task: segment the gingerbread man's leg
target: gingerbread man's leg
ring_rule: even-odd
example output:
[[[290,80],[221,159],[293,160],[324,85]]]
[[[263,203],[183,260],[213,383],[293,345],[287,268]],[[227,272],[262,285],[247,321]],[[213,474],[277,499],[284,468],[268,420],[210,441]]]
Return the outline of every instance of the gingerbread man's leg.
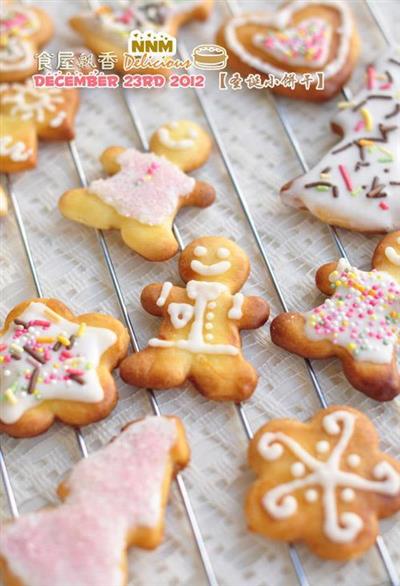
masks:
[[[168,220],[162,224],[158,225],[149,225],[143,224],[133,219],[120,217],[120,226],[122,238],[127,245],[136,252],[147,259],[153,261],[161,261],[170,259],[177,252],[179,247],[172,231],[172,219]]]
[[[237,402],[247,399],[253,392],[257,384],[258,376],[256,371],[251,364],[246,361],[241,355],[234,356],[218,355],[208,355],[202,354],[195,357],[189,376],[190,379],[202,394],[211,399],[216,400],[231,400]]]
[[[167,389],[182,385],[188,377],[192,360],[192,356],[187,352],[174,348],[148,347],[142,351],[131,355],[122,362],[120,369],[121,378],[130,384],[140,387],[148,387],[158,389]]]

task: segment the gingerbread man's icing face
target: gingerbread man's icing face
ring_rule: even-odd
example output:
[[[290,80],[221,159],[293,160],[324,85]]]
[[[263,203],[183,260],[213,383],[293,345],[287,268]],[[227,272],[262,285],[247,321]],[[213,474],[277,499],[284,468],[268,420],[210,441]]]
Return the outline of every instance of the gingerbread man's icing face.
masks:
[[[376,66],[368,67],[368,88],[360,92],[352,101],[341,104],[343,110],[332,122],[333,129],[343,135],[343,139],[312,170],[282,187],[281,194],[283,201],[295,207],[305,208],[324,222],[363,232],[387,232],[400,228],[400,52],[398,48],[391,48],[379,61]]]
[[[378,532],[377,519],[395,513],[400,507],[400,463],[379,451],[376,431],[367,417],[354,409],[338,406],[322,410],[309,422],[305,424],[287,419],[271,421],[258,431],[249,448],[249,462],[260,478],[248,495],[246,513],[251,529],[270,537],[276,537],[289,541],[296,539],[304,540],[315,553],[323,557],[335,559],[347,559],[359,555],[373,544]]]
[[[248,278],[249,270],[248,258],[242,249],[240,249],[233,241],[220,237],[203,237],[192,242],[184,251],[181,256],[179,264],[180,272],[182,278],[186,283],[192,280],[199,281],[209,281],[222,283],[233,293],[239,290]]]

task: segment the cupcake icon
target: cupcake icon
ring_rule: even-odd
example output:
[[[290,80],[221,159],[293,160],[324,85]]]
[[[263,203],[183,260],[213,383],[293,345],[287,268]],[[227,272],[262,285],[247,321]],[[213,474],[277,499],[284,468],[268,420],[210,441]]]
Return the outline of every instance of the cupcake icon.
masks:
[[[224,69],[227,63],[228,57],[226,50],[221,46],[213,44],[203,44],[194,48],[192,54],[194,66],[204,70],[215,70]]]

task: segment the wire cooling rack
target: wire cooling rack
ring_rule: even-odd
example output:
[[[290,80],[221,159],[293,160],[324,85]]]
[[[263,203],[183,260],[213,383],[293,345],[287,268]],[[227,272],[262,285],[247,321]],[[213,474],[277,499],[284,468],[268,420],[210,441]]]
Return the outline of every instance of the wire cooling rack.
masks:
[[[291,569],[285,562],[283,571],[277,572],[273,557],[261,555],[261,559],[243,559],[244,570],[242,574],[232,574],[232,570],[220,560],[227,556],[222,543],[217,548],[211,537],[213,522],[211,514],[209,523],[199,521],[207,518],[207,514],[199,513],[199,508],[203,509],[205,500],[196,497],[196,506],[192,505],[193,479],[188,484],[185,473],[176,476],[177,491],[193,538],[187,545],[187,553],[194,558],[197,549],[198,561],[189,572],[184,567],[174,574],[167,571],[172,568],[163,566],[160,573],[151,575],[147,569],[141,577],[136,558],[131,573],[133,583],[156,584],[181,583],[242,586],[242,584],[293,584],[297,582],[303,586],[316,583],[385,584],[399,586],[400,582],[397,572],[399,560],[392,553],[399,549],[391,540],[396,538],[396,531],[388,530],[389,539],[380,534],[376,542],[377,557],[381,567],[377,568],[377,559],[373,563],[373,572],[364,562],[356,568],[351,564],[318,563],[306,553],[302,547],[290,544],[287,551]],[[258,210],[252,210],[247,191],[238,178],[237,165],[231,158],[213,113],[212,94],[194,89],[191,93],[212,134],[222,164],[244,219],[245,228],[253,240],[254,250],[265,277],[269,278],[269,286],[274,290],[281,309],[287,311],[292,303],[276,267],[276,257],[257,225]],[[129,299],[129,285],[124,277],[124,263],[116,265],[117,240],[96,230],[97,243],[112,285],[112,290],[130,335],[132,350],[136,352],[140,349],[141,326],[140,319],[133,319]],[[55,296],[35,258],[33,243],[37,235],[29,229],[20,202],[24,196],[19,186],[19,182],[7,176],[6,181],[16,223],[37,296]],[[287,137],[303,171],[308,169],[306,159],[298,138],[289,120],[288,110],[293,108],[284,100],[265,94],[262,98],[269,103]],[[117,107],[125,110],[139,140],[139,145],[146,151],[148,146],[143,120],[144,112],[137,105],[136,94],[120,88],[120,99]],[[15,518],[19,515],[18,501],[14,487],[15,483],[6,463],[15,451],[16,441],[8,440],[3,451],[0,447],[0,469],[11,515]],[[305,360],[305,367],[320,406],[325,407],[331,402],[321,381],[324,377],[310,361]],[[88,183],[82,154],[77,142],[72,141],[68,144],[70,160],[82,187]],[[369,10],[372,19],[386,43],[390,44],[392,40],[375,5],[367,1],[364,5],[354,2],[356,12]],[[245,437],[249,441],[253,435],[250,412],[252,408],[239,403],[236,407],[238,421]],[[156,416],[166,412],[171,413],[171,408],[151,390],[147,388],[146,395],[152,411]],[[331,235],[339,255],[348,258],[348,246],[343,243],[341,234],[335,228],[329,227]],[[241,8],[236,2],[228,0],[217,5],[219,14],[226,17],[239,12]],[[89,450],[86,434],[76,429],[75,434],[81,457],[87,457]],[[251,537],[258,541],[258,552],[271,551],[271,542]],[[174,232],[181,249],[187,240],[175,224]],[[211,418],[215,410],[215,425],[220,425],[222,406],[211,408]],[[91,436],[99,430],[102,444],[104,437],[103,430],[108,422],[92,427]],[[179,42],[179,52],[183,58],[188,54],[184,42]],[[285,556],[285,545],[279,544],[274,550]],[[40,449],[40,441],[29,444],[29,450]],[[351,99],[351,91],[347,88],[343,88],[344,99]],[[242,502],[237,502],[236,515],[242,515]],[[94,0],[86,3],[94,9],[98,3]],[[137,257],[129,256],[129,263],[139,262]],[[314,109],[314,116],[319,116],[321,106]],[[159,98],[166,100],[173,98],[170,93]],[[284,401],[278,416],[286,412]],[[342,578],[341,572],[350,573],[348,578]],[[103,147],[110,146],[105,135]],[[209,402],[202,401],[201,406],[209,406]],[[267,418],[261,413],[260,423]],[[132,397],[128,395],[123,401],[129,401]],[[301,362],[295,360],[294,368]],[[167,539],[174,538],[167,532]],[[81,1],[80,9],[87,1]],[[214,490],[211,482],[208,490]],[[69,156],[64,149],[63,157]],[[142,261],[140,271],[144,273]],[[185,422],[185,412],[181,416]],[[152,564],[150,557],[146,563]],[[247,1],[243,6],[248,9]],[[244,541],[243,533],[239,536]]]

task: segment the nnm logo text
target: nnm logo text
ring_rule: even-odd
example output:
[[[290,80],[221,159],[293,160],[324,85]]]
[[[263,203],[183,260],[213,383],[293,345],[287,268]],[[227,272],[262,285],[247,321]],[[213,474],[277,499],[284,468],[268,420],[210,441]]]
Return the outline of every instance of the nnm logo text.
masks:
[[[135,56],[149,55],[161,57],[164,56],[173,56],[176,52],[176,39],[167,33],[164,32],[148,31],[141,32],[141,31],[136,30],[131,32],[129,42],[129,48],[128,46],[129,53]]]

